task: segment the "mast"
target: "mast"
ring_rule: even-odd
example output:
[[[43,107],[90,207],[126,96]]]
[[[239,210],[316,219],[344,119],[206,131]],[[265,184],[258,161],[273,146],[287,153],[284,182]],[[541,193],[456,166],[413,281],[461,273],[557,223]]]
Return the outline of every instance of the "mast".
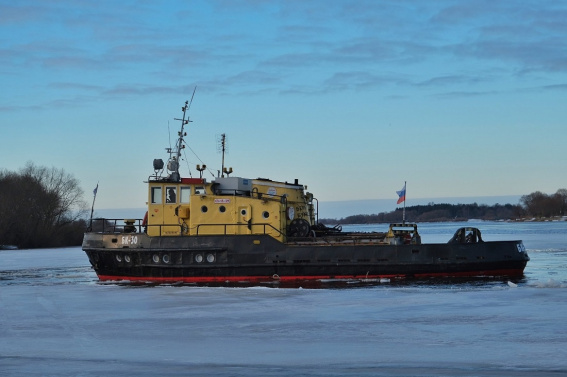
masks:
[[[230,175],[233,171],[232,167],[226,168],[225,165],[225,155],[228,149],[227,141],[225,132],[217,138],[218,145],[217,147],[217,151],[222,154],[222,163],[221,170],[217,173],[222,177],[229,177]]]
[[[222,177],[224,177],[225,169],[225,160],[226,142],[226,134],[224,133],[222,134],[221,135],[220,146],[222,154],[222,167],[221,165],[222,173]]]
[[[196,86],[191,98],[191,101],[186,101],[184,106],[182,107],[183,115],[182,119],[175,118],[175,120],[181,121],[181,127],[178,133],[178,138],[174,150],[167,148],[167,150],[170,155],[169,162],[168,160],[167,168],[170,172],[169,179],[173,181],[179,182],[181,179],[179,171],[179,164],[181,157],[181,150],[185,147],[184,142],[184,138],[187,134],[184,129],[185,125],[191,122],[188,115],[188,111],[192,103],[196,89]]]

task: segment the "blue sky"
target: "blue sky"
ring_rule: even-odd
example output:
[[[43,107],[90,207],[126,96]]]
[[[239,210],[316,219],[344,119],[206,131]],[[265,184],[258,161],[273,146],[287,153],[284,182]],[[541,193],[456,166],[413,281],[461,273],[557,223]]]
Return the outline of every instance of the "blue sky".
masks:
[[[181,173],[198,177],[194,166],[202,161],[216,171],[222,160],[216,146],[218,134],[227,133],[229,149],[225,162],[239,176],[292,181],[297,177],[321,202],[370,199],[392,199],[392,210],[404,181],[408,181],[408,203],[417,198],[472,197],[528,194],[536,190],[551,193],[566,186],[567,2],[455,0],[337,1],[243,1],[0,1],[0,128],[1,132],[0,169],[17,170],[28,162],[65,169],[79,179],[88,202],[98,181],[97,208],[142,207],[147,199],[144,182],[152,172],[153,158],[166,158],[165,149],[176,133],[183,103],[197,90],[190,110],[189,145]]]

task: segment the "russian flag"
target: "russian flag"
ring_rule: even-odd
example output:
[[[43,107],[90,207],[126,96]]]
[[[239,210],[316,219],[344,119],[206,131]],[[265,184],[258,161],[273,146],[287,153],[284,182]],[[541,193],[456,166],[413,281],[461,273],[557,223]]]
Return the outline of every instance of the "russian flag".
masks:
[[[399,198],[397,202],[397,204],[399,204],[405,201],[406,193],[406,183],[404,183],[402,190],[395,192],[398,194]]]

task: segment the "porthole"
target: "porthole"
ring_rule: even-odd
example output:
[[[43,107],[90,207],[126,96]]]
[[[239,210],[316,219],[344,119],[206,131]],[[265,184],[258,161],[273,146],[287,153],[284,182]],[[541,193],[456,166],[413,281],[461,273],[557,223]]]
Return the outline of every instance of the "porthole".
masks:
[[[212,263],[215,261],[215,256],[212,254],[208,254],[207,257],[207,262]]]
[[[226,211],[226,207],[222,205],[219,207],[219,211],[222,213],[224,213]]]
[[[201,208],[202,213],[206,213],[208,210],[207,206],[203,205]]]
[[[244,216],[246,216],[247,212],[246,209],[242,209],[241,211],[241,215]]]
[[[197,263],[201,263],[203,260],[203,256],[204,255],[199,254],[195,255],[195,260]]]
[[[118,262],[122,262],[122,257],[120,255],[116,255],[115,257]]]
[[[124,258],[124,260],[128,263],[132,262],[131,261],[131,259],[129,255],[125,255]]]
[[[160,255],[154,254],[152,258],[152,259],[154,263],[159,263],[160,260],[159,256]]]
[[[264,211],[262,215],[264,219],[268,219],[270,215],[268,211]]]
[[[162,259],[164,263],[168,264],[170,261],[170,256],[168,254],[164,254],[166,255],[163,255]]]

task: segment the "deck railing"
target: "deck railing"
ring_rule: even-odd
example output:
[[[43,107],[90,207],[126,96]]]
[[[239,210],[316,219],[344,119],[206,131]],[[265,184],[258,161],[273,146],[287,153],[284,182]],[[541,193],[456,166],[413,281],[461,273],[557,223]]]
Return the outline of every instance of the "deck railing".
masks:
[[[87,229],[87,232],[98,233],[146,233],[148,228],[159,228],[158,236],[165,235],[163,228],[177,227],[179,229],[178,236],[190,236],[183,231],[187,229],[187,224],[169,224],[143,225],[143,219],[120,219],[94,218],[91,229]],[[228,230],[233,227],[246,227],[250,230],[261,227],[262,233],[249,233],[252,234],[272,234],[274,231],[277,235],[284,236],[286,235],[270,224],[266,223],[254,223],[250,224],[246,223],[227,223],[225,224],[198,224],[196,228],[196,233],[190,235],[193,236],[216,235],[224,235],[243,234],[241,233],[229,233]],[[212,233],[205,233],[203,227],[213,227],[215,230],[222,229],[222,233],[218,232]],[[167,235],[172,235],[169,229]]]

